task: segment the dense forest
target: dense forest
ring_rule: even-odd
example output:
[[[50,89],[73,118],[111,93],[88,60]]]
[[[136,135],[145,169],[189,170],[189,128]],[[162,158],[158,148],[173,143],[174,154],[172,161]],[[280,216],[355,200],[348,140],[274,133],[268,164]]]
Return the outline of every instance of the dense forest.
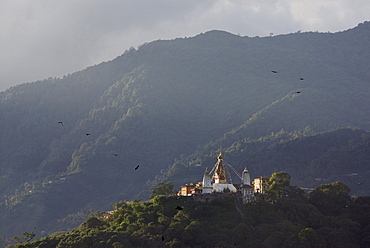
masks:
[[[155,41],[126,51],[117,58],[59,78],[51,78],[19,85],[0,93],[0,234],[8,237],[31,231],[35,228],[49,234],[74,228],[84,221],[91,212],[109,210],[115,202],[138,199],[147,200],[152,189],[160,182],[173,181],[176,190],[182,183],[199,182],[206,166],[212,167],[220,148],[224,151],[226,160],[240,171],[246,166],[254,178],[284,170],[292,176],[292,182],[299,187],[312,188],[339,180],[349,186],[352,195],[361,196],[370,195],[370,185],[365,180],[370,175],[369,140],[370,121],[369,60],[370,21],[351,29],[335,33],[307,32],[265,37],[242,37],[225,32],[214,30],[188,38]]]
[[[353,198],[349,194],[350,190],[345,184],[338,182],[317,186],[313,191],[307,194],[296,186],[291,186],[289,173],[279,172],[272,175],[269,181],[269,187],[265,196],[265,200],[254,201],[243,205],[239,203],[237,195],[225,195],[210,202],[195,201],[190,197],[183,197],[160,195],[155,195],[153,200],[145,202],[138,200],[131,202],[121,201],[113,205],[115,211],[105,212],[98,211],[91,214],[89,218],[78,227],[71,231],[55,233],[48,237],[11,246],[16,248],[55,247],[77,248],[140,247],[175,247],[179,248],[196,247],[251,247],[282,248],[292,247],[339,248],[349,247],[354,248],[369,247],[370,243],[370,200],[370,196]],[[32,239],[36,231],[29,233],[24,233],[24,239]],[[23,241],[21,237],[15,237],[19,242]]]

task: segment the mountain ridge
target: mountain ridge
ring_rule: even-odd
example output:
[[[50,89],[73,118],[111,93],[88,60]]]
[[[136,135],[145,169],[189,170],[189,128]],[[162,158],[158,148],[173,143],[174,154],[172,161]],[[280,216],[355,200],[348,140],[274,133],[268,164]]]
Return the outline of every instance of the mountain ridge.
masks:
[[[52,78],[13,87],[0,93],[0,174],[1,195],[5,195],[0,204],[4,214],[0,216],[2,223],[10,223],[11,218],[15,224],[0,227],[4,233],[15,233],[35,224],[49,230],[55,228],[63,217],[85,209],[105,208],[122,199],[133,199],[139,195],[145,196],[152,185],[166,171],[184,158],[198,153],[213,153],[221,147],[228,149],[244,140],[256,140],[280,133],[291,137],[298,133],[314,134],[348,126],[370,130],[368,85],[364,61],[368,61],[369,47],[364,45],[369,37],[370,23],[366,22],[348,31],[330,34],[314,33],[300,33],[259,38],[241,37],[221,31],[211,31],[194,37],[147,43],[136,49],[131,49],[114,59],[59,78]],[[23,220],[14,216],[28,213],[33,213]],[[242,161],[245,154],[240,151],[239,158],[235,161]],[[60,211],[57,216],[52,217],[56,210]],[[183,181],[177,177],[176,185]],[[52,220],[48,224],[45,215]],[[139,164],[139,170],[133,170]]]

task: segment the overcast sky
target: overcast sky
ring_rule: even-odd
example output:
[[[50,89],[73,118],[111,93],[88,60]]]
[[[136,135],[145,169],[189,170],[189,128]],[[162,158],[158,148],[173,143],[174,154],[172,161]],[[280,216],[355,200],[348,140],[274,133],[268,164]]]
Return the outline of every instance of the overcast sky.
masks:
[[[59,77],[115,58],[131,47],[137,47],[143,43],[161,39],[173,39],[179,37],[189,37],[215,29],[226,31],[243,36],[267,36],[271,33],[282,34],[304,31],[336,32],[352,28],[370,19],[370,0],[364,0],[0,0],[0,92],[19,83],[31,82],[51,77]]]

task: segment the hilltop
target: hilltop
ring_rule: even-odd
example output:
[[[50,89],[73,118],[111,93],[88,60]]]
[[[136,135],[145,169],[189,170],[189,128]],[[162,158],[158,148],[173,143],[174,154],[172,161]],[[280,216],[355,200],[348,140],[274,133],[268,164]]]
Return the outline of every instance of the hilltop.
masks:
[[[317,186],[308,196],[295,186],[291,186],[287,183],[285,196],[278,198],[273,204],[269,201],[255,201],[242,205],[238,205],[235,195],[227,195],[209,202],[198,202],[189,197],[158,195],[152,200],[147,202],[134,201],[129,203],[122,201],[114,204],[114,211],[106,212],[97,211],[75,229],[68,232],[61,232],[30,242],[14,246],[18,248],[47,247],[97,247],[177,247],[181,248],[194,247],[304,247],[369,247],[369,212],[370,202],[369,196],[352,199],[348,194],[350,189],[345,185],[339,182]],[[273,190],[271,185],[267,190]]]

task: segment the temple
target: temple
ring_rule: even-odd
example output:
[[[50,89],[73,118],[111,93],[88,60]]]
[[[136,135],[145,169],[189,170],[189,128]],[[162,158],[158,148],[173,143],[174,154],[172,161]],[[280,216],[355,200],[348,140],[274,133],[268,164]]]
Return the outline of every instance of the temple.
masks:
[[[204,173],[202,182],[196,184],[192,183],[182,186],[178,194],[181,196],[191,196],[198,200],[208,201],[210,199],[217,198],[226,194],[232,194],[240,198],[243,203],[249,202],[261,198],[267,186],[268,179],[270,178],[264,177],[255,178],[252,182],[249,171],[245,168],[240,176],[232,166],[225,162],[220,151],[218,159],[210,172],[207,167]],[[230,169],[241,179],[240,183],[233,184],[229,169]]]

